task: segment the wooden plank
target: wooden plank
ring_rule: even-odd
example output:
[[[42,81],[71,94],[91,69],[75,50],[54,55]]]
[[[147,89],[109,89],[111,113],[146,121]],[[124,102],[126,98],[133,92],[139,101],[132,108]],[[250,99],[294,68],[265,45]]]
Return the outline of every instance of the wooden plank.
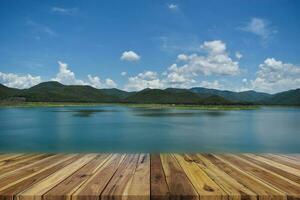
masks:
[[[291,159],[296,161],[300,162],[300,154],[283,154],[278,156],[283,156]]]
[[[238,182],[233,178],[220,169],[207,159],[203,156],[200,154],[188,154],[190,155],[186,155],[195,162],[202,170],[206,172],[209,177],[214,181],[228,194],[229,198],[229,200],[255,200],[257,199],[257,195],[242,184]]]
[[[0,162],[0,170],[3,167],[9,166],[19,162],[25,159],[29,158],[36,155],[32,154],[23,154],[23,155],[7,159]]]
[[[23,192],[17,195],[18,200],[41,200],[43,195],[55,186],[71,175],[89,162],[94,158],[97,156],[94,154],[86,154],[74,162],[73,162],[55,173],[51,175],[46,179],[41,181],[27,189]]]
[[[130,154],[125,157],[125,158],[108,184],[104,190],[101,195],[101,199],[103,200],[107,200],[114,199],[112,200],[127,199],[135,199],[135,197],[134,196],[130,196],[128,192],[133,178],[137,164],[139,158],[139,154]]]
[[[54,163],[59,162],[64,158],[66,158],[66,155],[60,155],[62,154],[58,155],[52,156],[35,163],[32,165],[27,166],[18,170],[12,171],[14,172],[4,174],[4,176],[1,176],[0,181],[0,191],[5,189],[23,180],[27,177],[33,176],[34,175],[45,168]]]
[[[187,177],[185,173],[177,161],[172,155],[168,154],[161,154],[161,159],[167,182],[170,194],[170,199],[175,200],[179,199],[190,200],[194,200],[199,199],[198,193],[197,192]]]
[[[25,154],[2,154],[4,155],[0,155],[0,162],[14,158],[19,157]]]
[[[87,180],[106,162],[109,157],[109,154],[99,154],[93,160],[60,183],[45,194],[43,197],[44,200],[70,200],[73,193]]]
[[[286,193],[289,199],[290,198],[300,198],[300,185],[283,177],[272,172],[266,169],[260,167],[242,158],[235,155],[231,155],[228,154],[224,155],[220,155],[220,157],[237,166],[244,171],[255,176],[263,181],[268,184]]]
[[[33,163],[37,161],[39,161],[50,156],[53,156],[50,154],[36,154],[38,155],[29,156],[31,157],[22,160],[16,163],[6,166],[1,167],[0,172],[1,175],[3,175],[8,172],[12,172],[18,169]]]
[[[151,159],[150,163],[151,167],[151,199],[156,200],[168,200],[169,198],[169,189],[167,184],[165,175],[163,169],[161,161],[160,156],[159,154],[151,154]]]
[[[176,154],[174,155],[180,165],[199,195],[200,199],[207,200],[217,200],[228,199],[228,195],[207,175],[205,171],[204,171],[195,163],[193,159],[191,159],[186,155],[182,155]]]
[[[260,157],[256,155],[250,154],[246,154],[244,155],[239,155],[243,158],[262,167],[275,173],[282,176],[287,178],[299,184],[300,184],[300,170],[295,169],[285,165],[267,159],[263,157]]]
[[[282,156],[271,154],[261,154],[263,155],[259,155],[264,157],[266,158],[280,163],[294,168],[300,170],[300,163],[298,161]]]
[[[37,173],[32,175],[13,185],[9,187],[4,190],[0,191],[0,200],[13,200],[15,196],[28,188],[34,184],[42,180],[52,174],[56,172],[69,164],[73,162],[81,157],[81,155],[69,155],[64,158],[61,158],[59,162],[50,165]]]
[[[208,154],[202,154],[202,155],[220,169],[229,175],[233,178],[238,182],[245,186],[257,194],[259,199],[262,200],[269,200],[271,199],[284,200],[287,198],[285,193],[278,190],[272,187],[260,180],[246,173],[240,169],[225,160],[224,160],[216,155]]]
[[[128,189],[128,196],[130,197],[134,197],[134,199],[143,200],[150,200],[150,155],[148,154],[140,154],[135,171],[134,175],[133,176],[132,181]]]
[[[72,200],[87,200],[85,199],[92,200],[99,200],[100,195],[110,180],[111,178],[115,173],[119,166],[122,162],[125,156],[126,155],[117,154],[115,154],[110,157],[108,161],[104,163],[98,171],[87,181],[75,192],[74,192],[72,196]]]

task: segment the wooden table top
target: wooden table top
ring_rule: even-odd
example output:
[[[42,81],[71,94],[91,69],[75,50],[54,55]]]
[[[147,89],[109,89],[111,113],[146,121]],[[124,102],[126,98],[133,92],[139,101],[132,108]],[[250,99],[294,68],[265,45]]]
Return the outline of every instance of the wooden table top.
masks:
[[[280,199],[300,199],[300,154],[179,154],[0,154],[0,200],[76,200],[125,199],[129,200],[168,199],[201,199],[216,200],[220,199],[233,200],[245,199],[249,200]]]

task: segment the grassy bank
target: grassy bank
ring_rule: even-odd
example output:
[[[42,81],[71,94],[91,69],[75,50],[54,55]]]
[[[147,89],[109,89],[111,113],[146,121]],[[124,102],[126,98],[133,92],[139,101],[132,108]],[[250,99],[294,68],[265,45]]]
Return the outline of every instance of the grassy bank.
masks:
[[[109,103],[111,104],[103,103],[85,103],[63,102],[0,102],[0,107],[55,107],[76,106],[94,106],[115,105],[119,105],[138,108],[159,109],[166,109],[170,108],[177,109],[191,109],[210,110],[248,110],[259,109],[260,107],[256,105],[185,105],[163,104],[136,104]]]

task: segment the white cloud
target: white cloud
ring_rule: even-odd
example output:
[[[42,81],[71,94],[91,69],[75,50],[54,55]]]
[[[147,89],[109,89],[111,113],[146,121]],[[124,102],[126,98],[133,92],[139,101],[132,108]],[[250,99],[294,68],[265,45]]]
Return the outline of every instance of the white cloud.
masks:
[[[98,76],[94,76],[93,78],[93,76],[89,74],[87,77],[88,77],[88,80],[91,86],[97,88],[101,88],[103,87],[103,83],[102,85],[100,78]]]
[[[108,78],[107,78],[104,83],[98,76],[87,75],[87,79],[86,81],[82,80],[76,78],[75,74],[68,68],[68,64],[60,61],[58,61],[59,67],[59,71],[56,76],[56,77],[51,80],[56,81],[57,81],[63,84],[70,85],[89,85],[96,88],[108,88],[117,87],[117,85],[112,79]]]
[[[64,15],[70,15],[70,16],[74,15],[78,13],[78,8],[68,8],[56,7],[52,7],[51,10],[53,13],[56,13]]]
[[[188,56],[185,54],[179,54],[177,57],[178,60],[181,61],[187,61],[188,60]]]
[[[206,51],[207,55],[203,56],[202,55],[192,54],[188,56],[183,54],[178,55],[178,59],[182,61],[186,61],[185,65],[179,66],[176,64],[171,65],[168,70],[168,76],[173,83],[172,77],[174,81],[175,76],[177,80],[182,82],[189,81],[193,82],[192,78],[201,75],[209,76],[212,75],[228,75],[230,76],[237,75],[240,71],[238,62],[231,59],[226,51],[226,44],[219,40],[213,41],[207,41],[200,47]]]
[[[226,44],[219,40],[213,41],[205,41],[201,47],[206,53],[206,55],[201,55],[193,54],[189,55],[183,54],[179,54],[176,59],[184,64],[180,66],[176,63],[172,64],[166,71],[159,75],[155,72],[150,71],[138,74],[137,76],[129,77],[127,86],[126,84],[124,89],[135,90],[139,90],[147,87],[154,88],[163,88],[170,87],[187,88],[201,85],[199,86],[214,88],[220,88],[223,86],[217,81],[210,82],[206,81],[197,82],[199,81],[195,80],[200,76],[221,75],[233,76],[238,74],[240,70],[238,62],[231,59],[226,51]]]
[[[171,10],[175,11],[178,10],[178,5],[176,4],[171,3],[173,4],[168,4],[168,8]]]
[[[137,76],[129,77],[128,79],[128,83],[125,85],[124,89],[130,91],[143,90],[141,89],[148,88],[162,88],[165,86],[159,78],[157,72],[147,71],[143,73],[139,73]]]
[[[140,60],[140,56],[136,53],[133,51],[124,51],[121,56],[120,58],[121,60],[130,61],[136,61]]]
[[[216,80],[214,81],[210,81],[212,82],[206,81],[201,81],[199,85],[199,86],[207,88],[216,89],[222,89],[223,87],[223,85],[219,83],[220,82]]]
[[[125,72],[121,72],[121,76],[126,76],[127,74],[127,72],[123,71]]]
[[[255,79],[250,81],[251,87],[256,90],[261,91],[273,93],[278,92],[284,91],[286,90],[299,88],[300,84],[300,67],[289,63],[284,63],[273,58],[267,58],[263,63],[259,65],[259,69],[256,74],[256,78]]]
[[[238,51],[235,53],[235,57],[238,59],[240,59],[244,56],[239,52]]]
[[[112,79],[108,78],[105,80],[105,87],[110,88],[116,88],[117,86],[117,85]]]
[[[252,33],[260,37],[264,40],[266,40],[270,39],[273,35],[277,33],[277,31],[272,28],[270,22],[264,19],[254,17],[248,22],[246,26],[242,27],[241,30]]]
[[[215,40],[211,41],[205,41],[201,47],[202,48],[208,52],[209,54],[214,55],[223,54],[227,52],[225,52],[226,48],[226,44],[224,43],[220,40]]]
[[[57,81],[63,84],[70,85],[88,85],[87,83],[81,80],[77,79],[76,78],[74,72],[73,72],[68,68],[68,64],[60,61],[58,61],[59,67],[59,71],[56,76],[56,77],[51,80],[56,81]]]
[[[0,82],[8,87],[24,89],[22,88],[28,88],[33,86],[41,82],[42,81],[40,76],[33,76],[29,74],[25,75],[19,75],[11,73],[4,73],[0,72]]]

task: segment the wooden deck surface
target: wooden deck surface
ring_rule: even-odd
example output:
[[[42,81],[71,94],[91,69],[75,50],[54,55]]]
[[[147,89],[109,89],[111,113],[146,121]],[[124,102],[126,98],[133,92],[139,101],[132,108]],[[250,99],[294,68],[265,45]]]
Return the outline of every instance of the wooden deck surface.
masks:
[[[300,154],[279,155],[279,154],[151,154],[0,154],[0,200],[98,200],[102,199],[109,200],[128,199],[126,200],[174,199],[237,200],[241,199],[254,200],[267,200],[300,199]]]

